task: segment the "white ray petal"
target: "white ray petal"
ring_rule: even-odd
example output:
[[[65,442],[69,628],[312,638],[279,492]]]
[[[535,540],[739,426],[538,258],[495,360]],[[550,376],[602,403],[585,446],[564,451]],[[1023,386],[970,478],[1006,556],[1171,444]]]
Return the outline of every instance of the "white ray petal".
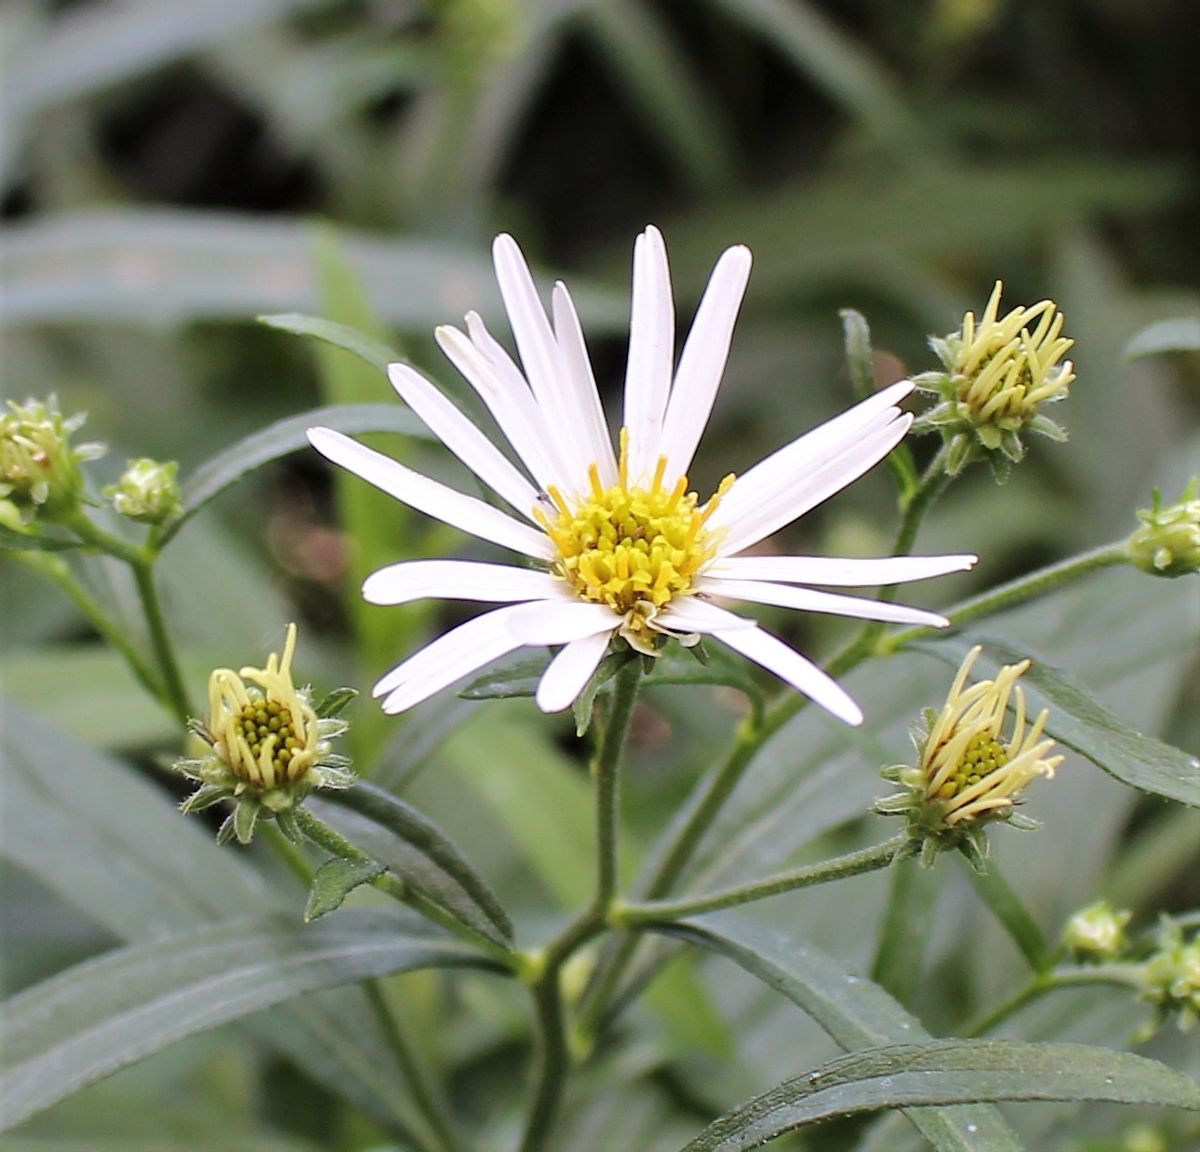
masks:
[[[373,573],[364,581],[362,592],[365,601],[380,605],[397,605],[425,598],[468,600],[483,602],[516,602],[545,599],[570,595],[563,582],[546,572],[498,564],[457,560],[416,560],[389,565]]]
[[[553,546],[545,535],[477,499],[458,492],[422,475],[338,432],[324,428],[311,428],[307,433],[310,443],[325,457],[412,507],[471,534],[539,559],[551,559],[554,554]]]
[[[537,501],[537,491],[529,482],[478,428],[436,388],[408,365],[394,363],[388,367],[389,379],[399,395],[451,452],[477,476],[524,516],[532,520],[532,510]]]
[[[797,519],[856,480],[881,460],[902,440],[913,420],[911,414],[904,414],[844,448],[841,454],[826,461],[814,471],[802,471],[789,481],[784,481],[780,489],[754,507],[745,511],[740,520],[733,523],[719,545],[721,557],[733,555],[754,544]],[[723,502],[716,513],[726,510]]]
[[[906,556],[874,558],[850,558],[791,556],[742,556],[717,558],[704,571],[703,575],[734,580],[763,580],[787,583],[857,587],[882,586],[929,578],[972,568],[978,560],[974,555],[962,554],[924,557]]]
[[[543,674],[536,691],[536,703],[543,712],[550,713],[560,712],[571,706],[587,684],[608,648],[611,636],[604,631],[569,642],[554,658]]]
[[[498,658],[521,647],[521,642],[512,636],[507,623],[508,617],[525,605],[510,605],[478,616],[444,634],[394,668],[377,682],[372,691],[373,696],[384,696],[382,707],[385,712],[394,713],[406,710]]]
[[[757,628],[752,630],[744,629],[721,632],[717,637],[726,645],[769,670],[835,716],[851,726],[862,724],[863,714],[851,697],[828,675],[801,654],[771,634]]]
[[[805,471],[819,467],[825,460],[839,455],[874,429],[888,424],[897,416],[896,404],[912,390],[912,382],[905,380],[892,385],[789,443],[739,476],[710,521],[710,527],[715,527],[740,519],[746,510],[760,505],[803,477]]]
[[[863,598],[841,595],[788,585],[759,581],[729,580],[706,577],[697,583],[698,590],[713,596],[815,612],[888,622],[943,627],[948,623],[945,617],[930,611]]]
[[[592,603],[573,598],[541,601],[520,605],[508,619],[508,626],[512,635],[525,645],[559,645],[601,632],[613,632],[620,624],[620,617],[606,605]]]
[[[663,424],[661,454],[668,456],[667,481],[687,473],[711,412],[728,357],[734,327],[748,282],[752,261],[749,249],[739,246],[727,250],[717,262],[695,316],[681,355]]]
[[[656,623],[673,632],[707,634],[721,632],[732,629],[757,628],[756,620],[741,616],[696,597],[680,597],[673,600],[656,618]]]
[[[562,387],[569,390],[574,420],[588,444],[586,464],[597,463],[601,481],[607,487],[617,483],[617,468],[612,443],[578,316],[567,287],[560,281],[554,287],[552,301],[554,324],[562,367]]]
[[[661,454],[662,422],[670,390],[674,353],[674,311],[665,246],[661,234],[650,225],[635,241],[629,350],[626,375],[623,422],[629,433],[629,467],[631,483],[648,480]]]
[[[552,443],[541,415],[526,382],[503,348],[482,329],[482,321],[472,314],[466,319],[474,334],[473,317],[495,351],[481,345],[476,337],[470,338],[451,326],[442,326],[435,330],[435,339],[443,351],[485,403],[498,425],[536,481],[543,489],[556,482],[558,475],[557,465],[550,447]]]

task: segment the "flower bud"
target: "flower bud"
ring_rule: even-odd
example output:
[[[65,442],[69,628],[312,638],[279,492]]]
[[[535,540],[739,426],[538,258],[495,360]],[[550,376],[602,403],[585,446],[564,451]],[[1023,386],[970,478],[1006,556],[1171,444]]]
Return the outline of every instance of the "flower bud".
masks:
[[[924,373],[913,379],[920,390],[939,396],[939,402],[915,422],[914,430],[939,430],[947,449],[946,470],[955,476],[972,460],[987,458],[998,481],[1006,480],[1012,465],[1023,458],[1025,450],[1021,435],[1026,429],[1063,442],[1067,437],[1065,430],[1041,412],[1042,406],[1065,398],[1075,376],[1071,362],[1061,360],[1074,342],[1061,336],[1065,318],[1052,301],[1046,299],[1031,307],[1017,307],[1000,319],[998,315],[1002,284],[999,280],[979,321],[968,311],[959,331],[943,338],[932,337],[929,344],[942,361],[944,371]]]
[[[215,669],[209,678],[209,713],[206,722],[192,722],[191,729],[212,749],[203,758],[179,761],[174,768],[202,785],[182,806],[184,811],[200,810],[227,798],[237,805],[217,836],[223,842],[235,834],[242,843],[250,842],[257,819],[264,814],[276,818],[287,835],[297,837],[290,811],[314,788],[345,788],[354,781],[347,758],[331,753],[329,740],[346,732],[347,724],[333,716],[354,694],[342,689],[314,708],[307,689],[296,689],[290,669],[298,635],[295,624],[288,625],[283,655],[270,654],[265,668]]]
[[[901,786],[902,791],[875,802],[876,813],[906,816],[913,847],[919,846],[923,863],[929,867],[940,851],[955,847],[965,852],[973,866],[982,872],[988,848],[982,825],[988,822],[1004,821],[1025,829],[1038,825],[1014,812],[1023,789],[1039,776],[1052,777],[1063,756],[1048,756],[1055,742],[1042,736],[1049,712],[1045,710],[1027,728],[1025,695],[1016,682],[1031,664],[1028,660],[1000,669],[994,680],[983,680],[965,688],[969,673],[982,648],[976,646],[964,658],[940,713],[926,709],[923,726],[912,733],[919,760],[915,765],[884,769],[883,777]],[[1010,699],[1015,699],[1015,718],[1007,735],[1003,730]]]
[[[85,494],[85,484],[80,465],[103,454],[104,446],[94,443],[71,445],[70,436],[86,421],[83,413],[64,418],[53,395],[44,402],[30,399],[23,404],[8,401],[8,412],[0,412],[0,500],[7,500],[18,510],[23,522],[27,523],[37,516],[48,520],[61,519],[75,511]]]
[[[176,478],[178,467],[175,461],[159,462],[146,458],[129,461],[127,468],[116,484],[105,487],[102,494],[111,501],[116,511],[122,515],[143,523],[158,524],[177,515],[182,511],[179,485]]]
[[[1107,901],[1101,900],[1077,912],[1068,920],[1063,933],[1063,944],[1078,961],[1102,962],[1114,959],[1126,949],[1125,927],[1133,915],[1127,910],[1115,911]]]
[[[1144,966],[1141,998],[1155,1004],[1160,1022],[1173,1014],[1181,1031],[1188,1031],[1200,1020],[1200,934],[1193,935],[1190,941],[1185,940],[1183,926],[1168,918],[1164,918],[1158,936],[1156,949]]]
[[[1133,533],[1128,542],[1129,561],[1144,571],[1154,575],[1171,577],[1200,572],[1200,477],[1193,477],[1176,503],[1163,507],[1160,490],[1154,489],[1152,508],[1137,512],[1143,525]]]

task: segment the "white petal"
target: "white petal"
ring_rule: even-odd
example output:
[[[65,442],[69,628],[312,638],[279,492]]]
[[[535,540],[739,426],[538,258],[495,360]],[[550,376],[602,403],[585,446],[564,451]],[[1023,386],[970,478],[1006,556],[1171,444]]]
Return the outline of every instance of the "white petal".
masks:
[[[573,413],[573,420],[583,434],[588,445],[585,464],[597,463],[602,483],[607,487],[617,483],[617,467],[611,438],[604,414],[578,316],[567,288],[561,281],[554,286],[552,301],[554,320],[562,369],[562,387],[568,391]]]
[[[469,533],[538,559],[551,559],[554,554],[553,546],[543,534],[477,499],[455,491],[422,475],[338,432],[323,428],[311,428],[307,434],[311,444],[326,457],[412,507]]]
[[[559,594],[567,595],[564,584],[546,572],[497,564],[456,560],[419,560],[393,564],[373,572],[363,583],[362,594],[368,602],[381,605],[397,605],[425,598],[469,600],[484,602],[516,602],[552,598]]]
[[[508,617],[525,605],[514,605],[494,610],[474,618],[442,635],[382,677],[372,689],[373,696],[385,696],[382,706],[385,712],[394,713],[406,710],[498,658],[521,647],[521,642],[512,636],[507,623]]]
[[[574,598],[541,601],[520,605],[508,619],[508,626],[513,636],[526,646],[563,644],[601,632],[614,632],[620,623],[620,618],[606,605],[587,602]]]
[[[670,390],[674,353],[674,311],[665,246],[659,230],[650,225],[635,241],[629,349],[624,400],[624,425],[628,428],[630,447],[630,482],[636,483],[650,479],[661,452],[662,422]]]
[[[807,611],[889,622],[944,627],[949,622],[937,613],[890,603],[768,582],[718,579],[709,577],[698,582],[697,589],[710,595]]]
[[[912,415],[904,414],[843,448],[842,453],[826,461],[813,471],[800,475],[754,507],[746,510],[739,521],[733,522],[719,545],[721,556],[732,555],[758,542],[806,513],[853,482],[880,461],[902,440],[913,420]],[[712,520],[726,509],[723,502]]]
[[[757,628],[757,621],[736,614],[695,597],[681,597],[673,600],[656,618],[656,623],[673,632],[707,634],[721,632],[731,629]]]
[[[834,680],[806,658],[773,635],[758,628],[753,630],[734,630],[720,633],[718,638],[736,651],[769,670],[835,716],[848,724],[856,726],[862,723],[863,714],[856,704]]]
[[[601,632],[569,642],[553,659],[540,680],[536,695],[536,703],[543,712],[551,713],[560,712],[571,706],[589,681],[608,648],[610,640],[609,633]]]
[[[557,481],[559,473],[552,447],[553,442],[526,381],[505,350],[487,332],[477,314],[468,314],[467,321],[471,338],[451,326],[441,326],[435,330],[435,338],[442,350],[483,400],[502,431],[537,482],[544,489]]]
[[[515,509],[532,520],[531,512],[537,501],[537,492],[529,482],[468,418],[435,387],[406,364],[391,364],[388,369],[389,379],[400,396],[452,453]]]
[[[739,246],[727,250],[717,262],[699,306],[681,355],[663,425],[661,453],[668,457],[667,480],[687,473],[712,409],[728,356],[734,326],[747,285],[751,267],[751,254],[747,248]]]
[[[976,556],[963,554],[925,557],[845,558],[794,556],[744,556],[717,558],[704,571],[705,576],[739,580],[759,580],[818,585],[870,587],[888,585],[929,578],[972,568],[978,560]]]
[[[710,521],[712,528],[740,519],[746,512],[794,486],[807,470],[817,468],[828,459],[839,456],[872,430],[889,424],[899,414],[894,405],[912,390],[912,382],[905,380],[892,385],[789,443],[739,476]]]

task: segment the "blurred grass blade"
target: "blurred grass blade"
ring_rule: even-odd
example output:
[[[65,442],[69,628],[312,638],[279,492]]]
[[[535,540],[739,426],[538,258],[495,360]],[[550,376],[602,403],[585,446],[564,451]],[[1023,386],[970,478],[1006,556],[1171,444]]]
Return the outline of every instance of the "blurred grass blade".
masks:
[[[1160,321],[1149,325],[1138,332],[1126,343],[1124,350],[1124,359],[1131,360],[1171,352],[1189,351],[1193,352],[1200,351],[1200,318],[1187,317]]]
[[[258,316],[258,321],[266,326],[277,330],[320,340],[353,353],[368,364],[386,374],[389,365],[401,359],[400,354],[382,342],[355,328],[318,317],[297,313]]]
[[[787,1081],[719,1118],[681,1152],[745,1152],[788,1132],[835,1117],[884,1108],[984,1100],[1099,1101],[1200,1110],[1200,1088],[1187,1077],[1152,1059],[1083,1045],[948,1040],[874,1048],[841,1057],[808,1074]]]
[[[842,965],[807,942],[777,928],[767,927],[743,915],[724,913],[698,917],[658,931],[727,957],[798,1005],[846,1051],[872,1046],[930,1039],[922,1025],[878,985],[846,973]],[[916,1108],[906,1115],[939,1152],[1021,1152],[1021,1144],[997,1111],[985,1105],[963,1105],[939,1110]]]
[[[0,1089],[4,1098],[3,1123],[15,1125],[84,1086],[183,1038],[316,990],[398,972],[433,967],[486,966],[478,954],[461,945],[414,931],[412,918],[358,908],[316,925],[299,926],[289,917],[244,920],[200,927],[163,939],[119,949],[69,969],[12,997],[4,1006],[6,1028]]]
[[[306,430],[314,426],[325,426],[348,434],[370,432],[389,432],[411,437],[429,439],[431,435],[423,423],[412,413],[398,404],[378,403],[363,403],[331,406],[311,410],[276,422],[234,444],[195,469],[182,486],[183,512],[165,527],[161,539],[168,540],[207,503],[252,471],[267,463],[308,447]]]

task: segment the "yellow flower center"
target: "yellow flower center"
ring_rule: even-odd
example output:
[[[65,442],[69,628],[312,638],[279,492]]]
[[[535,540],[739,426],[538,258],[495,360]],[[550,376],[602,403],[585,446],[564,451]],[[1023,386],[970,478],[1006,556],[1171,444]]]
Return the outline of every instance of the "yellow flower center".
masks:
[[[949,800],[1005,765],[1009,759],[1008,752],[997,738],[988,731],[980,731],[968,744],[955,769],[938,787],[935,794],[938,799]]]
[[[559,553],[553,569],[583,600],[608,605],[623,621],[619,631],[636,649],[654,654],[655,617],[675,598],[692,594],[695,575],[715,555],[718,538],[704,527],[735,478],[730,474],[721,482],[716,493],[703,505],[682,476],[669,489],[663,483],[667,460],[661,456],[649,487],[628,484],[628,434],[622,428],[618,483],[605,489],[595,462],[589,467],[590,491],[581,500],[570,502],[552,485],[547,493],[557,513],[535,512]]]

